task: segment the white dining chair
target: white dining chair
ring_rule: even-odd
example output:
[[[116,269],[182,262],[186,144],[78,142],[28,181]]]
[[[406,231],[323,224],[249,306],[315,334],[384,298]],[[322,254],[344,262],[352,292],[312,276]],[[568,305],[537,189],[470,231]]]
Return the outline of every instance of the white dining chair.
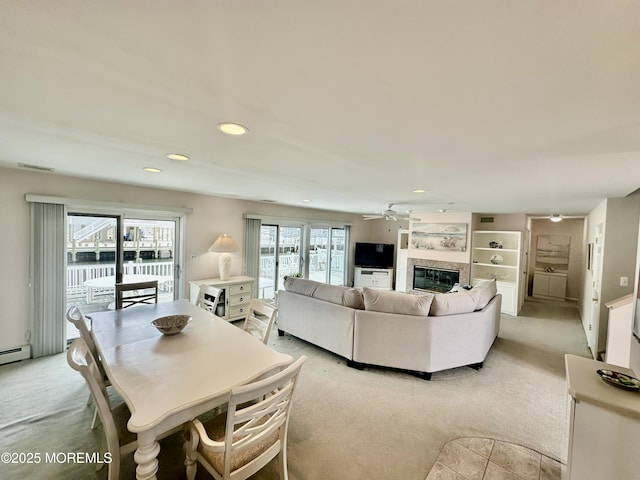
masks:
[[[134,451],[137,447],[136,435],[127,430],[126,424],[130,417],[130,411],[123,402],[112,410],[106,388],[101,376],[98,364],[85,340],[81,337],[74,340],[67,351],[67,361],[69,365],[83,376],[90,390],[104,429],[105,451],[111,453],[111,461],[108,465],[108,480],[115,480],[119,479],[120,462],[121,456]]]
[[[246,331],[259,338],[263,343],[267,344],[271,330],[277,316],[278,310],[275,306],[255,298],[250,301],[249,307],[243,328]]]
[[[205,422],[196,419],[189,423],[185,430],[186,471],[188,480],[194,480],[199,462],[217,480],[238,480],[247,479],[265,466],[275,457],[279,457],[278,468],[281,480],[288,479],[287,464],[287,434],[293,394],[302,365],[306,360],[306,356],[302,356],[287,368],[274,375],[250,384],[233,388],[228,398],[227,411]]]
[[[131,283],[115,283],[116,304],[115,307],[117,310],[133,306],[140,305],[158,303],[158,280],[152,280],[154,281]]]
[[[210,285],[202,284],[200,286],[198,295],[196,303],[197,306],[206,310],[216,315],[216,308],[223,290],[219,288]]]
[[[87,324],[86,319],[77,306],[72,306],[67,311],[66,316],[67,320],[75,326],[78,330],[81,338],[85,340],[86,344],[94,358],[102,380],[106,387],[110,386],[105,370],[99,355],[94,341]],[[91,429],[95,429],[98,419],[98,412],[96,407],[91,425]],[[93,397],[91,392],[87,401],[87,405],[91,404]]]

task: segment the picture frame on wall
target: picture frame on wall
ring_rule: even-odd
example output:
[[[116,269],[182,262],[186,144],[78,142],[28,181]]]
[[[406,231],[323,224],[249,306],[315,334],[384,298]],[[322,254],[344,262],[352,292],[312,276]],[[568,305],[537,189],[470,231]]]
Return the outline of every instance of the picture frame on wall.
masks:
[[[411,223],[411,247],[415,249],[424,250],[431,250],[457,252],[465,252],[467,248],[467,235],[468,225],[464,223]]]
[[[588,271],[592,271],[593,267],[593,249],[594,245],[590,242],[587,247],[587,269]]]

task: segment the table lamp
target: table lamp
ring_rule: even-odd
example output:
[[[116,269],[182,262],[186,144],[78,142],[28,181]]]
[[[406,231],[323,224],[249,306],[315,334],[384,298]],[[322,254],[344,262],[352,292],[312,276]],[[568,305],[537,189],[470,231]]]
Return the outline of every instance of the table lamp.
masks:
[[[225,233],[217,238],[216,240],[209,249],[210,252],[220,253],[219,262],[219,274],[221,280],[228,280],[231,264],[231,257],[230,252],[235,252],[239,250],[238,244],[230,236]]]

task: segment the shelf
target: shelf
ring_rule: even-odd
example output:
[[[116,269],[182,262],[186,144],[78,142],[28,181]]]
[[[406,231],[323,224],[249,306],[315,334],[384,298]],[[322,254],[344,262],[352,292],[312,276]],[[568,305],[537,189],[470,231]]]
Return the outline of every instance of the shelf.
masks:
[[[505,268],[517,268],[517,266],[515,265],[509,265],[499,264],[487,263],[473,262],[473,265],[480,266],[490,267]]]
[[[516,249],[502,248],[480,247],[475,247],[472,249],[477,250],[495,251],[498,252],[518,252],[518,250]]]

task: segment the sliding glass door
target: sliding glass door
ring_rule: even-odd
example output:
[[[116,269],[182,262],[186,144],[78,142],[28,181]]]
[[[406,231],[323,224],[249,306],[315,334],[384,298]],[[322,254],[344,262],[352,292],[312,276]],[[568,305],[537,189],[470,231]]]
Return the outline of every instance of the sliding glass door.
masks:
[[[345,242],[346,236],[344,228],[311,227],[310,231],[309,254],[309,279],[335,285],[345,285]]]
[[[300,275],[302,271],[301,247],[302,243],[302,226],[262,225],[260,239],[260,272],[258,284],[258,298],[272,299],[276,291],[283,288],[285,275]]]
[[[69,213],[67,217],[66,248],[67,273],[66,278],[66,307],[77,305],[84,314],[115,308],[114,290],[115,283],[132,283],[142,281],[158,280],[159,285],[159,302],[174,300],[176,237],[176,220],[159,220],[147,218],[130,218],[115,214],[111,215],[80,213]],[[67,331],[67,339],[76,337],[79,333],[71,326]]]

